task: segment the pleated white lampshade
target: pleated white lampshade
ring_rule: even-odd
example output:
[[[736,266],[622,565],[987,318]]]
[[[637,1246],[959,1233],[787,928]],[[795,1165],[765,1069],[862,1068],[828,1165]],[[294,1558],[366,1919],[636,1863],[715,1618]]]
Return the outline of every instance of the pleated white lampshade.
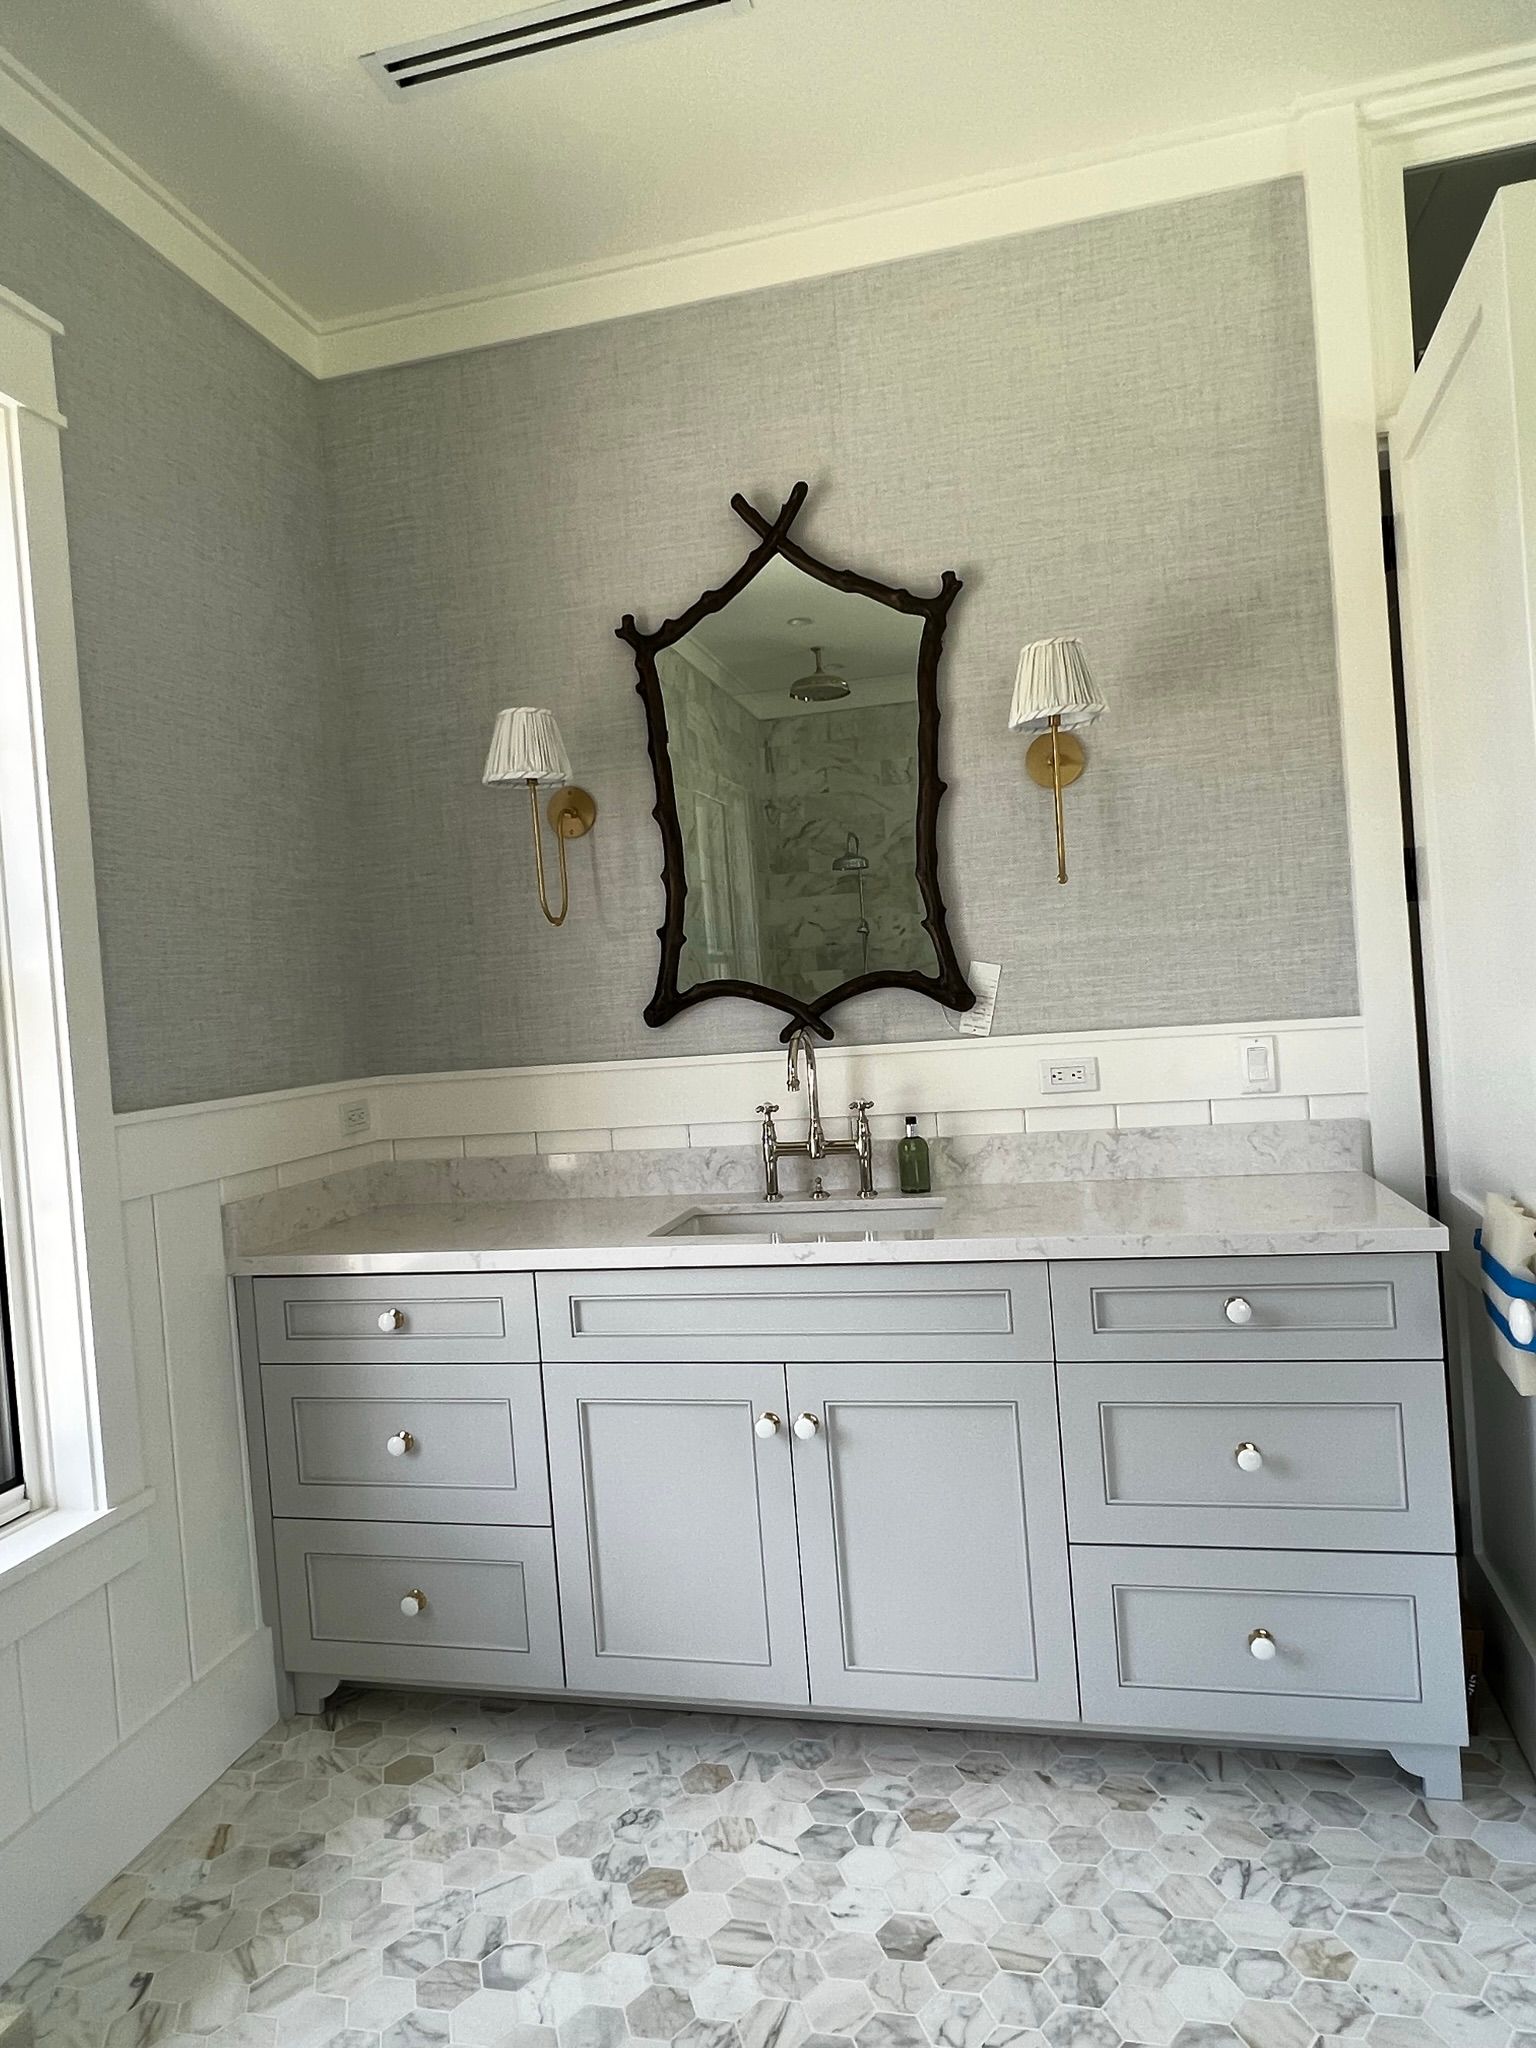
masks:
[[[1044,730],[1055,716],[1065,730],[1079,729],[1093,722],[1108,707],[1087,666],[1080,640],[1075,636],[1056,636],[1025,645],[1021,654],[1008,723],[1010,730]]]
[[[541,707],[514,707],[498,713],[482,779],[485,785],[533,781],[545,785],[563,786],[571,781],[571,765],[554,716],[549,709]]]

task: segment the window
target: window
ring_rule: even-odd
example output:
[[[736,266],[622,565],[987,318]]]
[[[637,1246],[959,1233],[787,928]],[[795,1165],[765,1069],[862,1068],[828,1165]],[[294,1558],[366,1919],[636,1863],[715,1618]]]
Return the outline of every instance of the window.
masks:
[[[0,1241],[0,1586],[54,1546],[86,1539],[100,1520],[130,1517],[144,1498],[131,1343],[125,1325],[126,1263],[117,1178],[74,636],[53,356],[57,325],[0,287]]]
[[[22,1453],[18,1396],[11,1340],[8,1294],[3,1275],[3,1243],[0,1243],[0,1527],[28,1511],[28,1502]]]

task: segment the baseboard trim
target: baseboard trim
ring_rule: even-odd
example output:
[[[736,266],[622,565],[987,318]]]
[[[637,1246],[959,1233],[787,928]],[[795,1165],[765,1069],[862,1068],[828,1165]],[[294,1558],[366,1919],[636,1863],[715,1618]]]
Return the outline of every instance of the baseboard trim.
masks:
[[[211,1671],[0,1847],[0,1982],[10,1976],[277,1720],[271,1632],[263,1628],[254,1631]]]

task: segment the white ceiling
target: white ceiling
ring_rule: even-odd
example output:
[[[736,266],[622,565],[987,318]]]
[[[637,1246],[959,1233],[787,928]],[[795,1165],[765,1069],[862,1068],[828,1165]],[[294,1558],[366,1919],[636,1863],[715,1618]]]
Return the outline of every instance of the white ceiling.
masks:
[[[1116,154],[1158,136],[1280,112],[1299,97],[1515,44],[1536,30],[1532,0],[760,0],[749,15],[702,16],[673,33],[621,38],[392,101],[359,67],[362,52],[495,18],[499,0],[0,0],[0,44],[321,324],[455,295],[477,295],[701,238],[742,238],[770,224],[1018,170],[1063,156]]]

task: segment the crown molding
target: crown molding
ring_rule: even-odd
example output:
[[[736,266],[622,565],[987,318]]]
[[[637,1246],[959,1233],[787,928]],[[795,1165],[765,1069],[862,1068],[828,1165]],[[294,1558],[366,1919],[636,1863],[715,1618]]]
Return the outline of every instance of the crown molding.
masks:
[[[1478,58],[1403,75],[1352,93],[1362,127],[1371,135],[1414,135],[1519,108],[1536,106],[1536,41],[1502,50],[1495,58]]]
[[[856,207],[773,222],[747,234],[685,240],[614,261],[561,268],[488,290],[446,295],[332,322],[313,317],[2,47],[0,51],[0,127],[303,369],[321,379],[340,377],[851,270],[1272,180],[1304,169],[1296,137],[1297,117],[1324,108],[1353,108],[1368,142],[1407,163],[1536,140],[1536,41],[1488,57],[1470,58],[1299,100],[1289,110],[1169,137],[1111,156],[1069,156],[1006,174],[910,193]]]
[[[5,50],[0,47],[0,128],[280,351],[312,375],[318,372],[317,327],[309,315],[193,213]]]
[[[1204,130],[1112,156],[1063,158],[1017,173],[896,196],[876,203],[771,223],[746,235],[703,238],[648,250],[618,263],[580,265],[519,281],[489,292],[448,296],[363,317],[319,325],[319,375],[336,377],[867,267],[1095,217],[1270,181],[1296,169],[1287,123],[1279,121]]]

